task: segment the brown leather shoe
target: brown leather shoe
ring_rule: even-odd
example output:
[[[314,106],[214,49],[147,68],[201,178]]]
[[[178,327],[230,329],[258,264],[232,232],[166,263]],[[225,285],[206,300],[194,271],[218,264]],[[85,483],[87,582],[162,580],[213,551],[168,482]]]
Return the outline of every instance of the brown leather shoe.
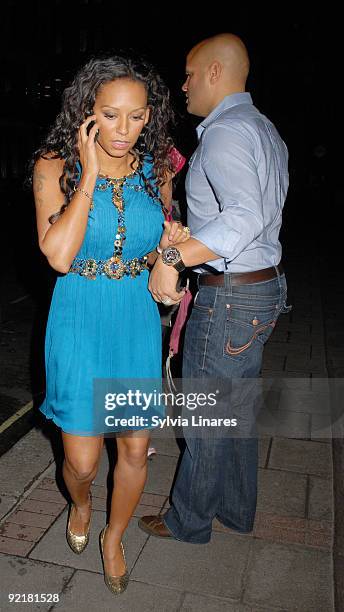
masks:
[[[173,538],[173,536],[166,526],[163,520],[163,515],[148,515],[143,517],[139,519],[138,524],[141,529],[150,535],[157,537],[164,538]]]

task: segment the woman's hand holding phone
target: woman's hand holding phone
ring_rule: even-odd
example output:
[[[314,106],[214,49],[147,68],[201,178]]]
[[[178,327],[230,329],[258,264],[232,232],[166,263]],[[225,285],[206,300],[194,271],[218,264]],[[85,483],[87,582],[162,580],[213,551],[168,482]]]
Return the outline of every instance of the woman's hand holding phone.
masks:
[[[78,134],[78,145],[81,165],[83,170],[83,174],[96,175],[98,174],[100,168],[96,148],[96,138],[99,127],[96,120],[96,115],[90,115],[81,125]]]

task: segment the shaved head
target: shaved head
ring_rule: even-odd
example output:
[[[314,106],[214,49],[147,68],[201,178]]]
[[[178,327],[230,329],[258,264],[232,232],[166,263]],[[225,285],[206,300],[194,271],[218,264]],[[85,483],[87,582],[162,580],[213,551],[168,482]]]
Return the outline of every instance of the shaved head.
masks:
[[[202,85],[203,108],[196,112],[188,107],[189,112],[205,116],[226,96],[245,91],[246,82],[249,72],[250,63],[246,47],[239,37],[230,33],[222,33],[202,41],[192,48],[187,57],[186,68],[186,73],[190,75],[196,72],[198,77],[203,76],[203,82],[198,78],[199,90]],[[184,83],[183,90],[187,92],[186,88]]]
[[[240,38],[233,34],[227,33],[223,33],[204,40],[197,44],[190,52],[188,56],[190,60],[197,58],[199,60],[210,65],[216,61],[220,62],[227,73],[229,77],[235,78],[245,83],[249,72],[249,59],[246,47]]]

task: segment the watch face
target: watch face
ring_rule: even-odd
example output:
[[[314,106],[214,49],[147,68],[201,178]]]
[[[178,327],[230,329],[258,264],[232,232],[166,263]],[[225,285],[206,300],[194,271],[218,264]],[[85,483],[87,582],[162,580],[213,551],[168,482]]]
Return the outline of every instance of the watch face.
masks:
[[[172,265],[176,263],[176,262],[180,260],[180,254],[177,248],[173,247],[169,247],[163,251],[163,261],[168,265]]]

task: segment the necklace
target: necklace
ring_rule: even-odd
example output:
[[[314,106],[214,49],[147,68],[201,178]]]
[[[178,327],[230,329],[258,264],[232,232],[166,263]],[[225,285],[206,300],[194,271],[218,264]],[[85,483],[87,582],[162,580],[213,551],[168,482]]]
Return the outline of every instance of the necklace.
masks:
[[[127,174],[120,177],[113,177],[101,171],[98,172],[98,177],[103,179],[107,179],[115,181],[119,181],[120,180],[129,178],[136,174],[136,173],[138,169],[137,167],[135,170],[133,170]]]

